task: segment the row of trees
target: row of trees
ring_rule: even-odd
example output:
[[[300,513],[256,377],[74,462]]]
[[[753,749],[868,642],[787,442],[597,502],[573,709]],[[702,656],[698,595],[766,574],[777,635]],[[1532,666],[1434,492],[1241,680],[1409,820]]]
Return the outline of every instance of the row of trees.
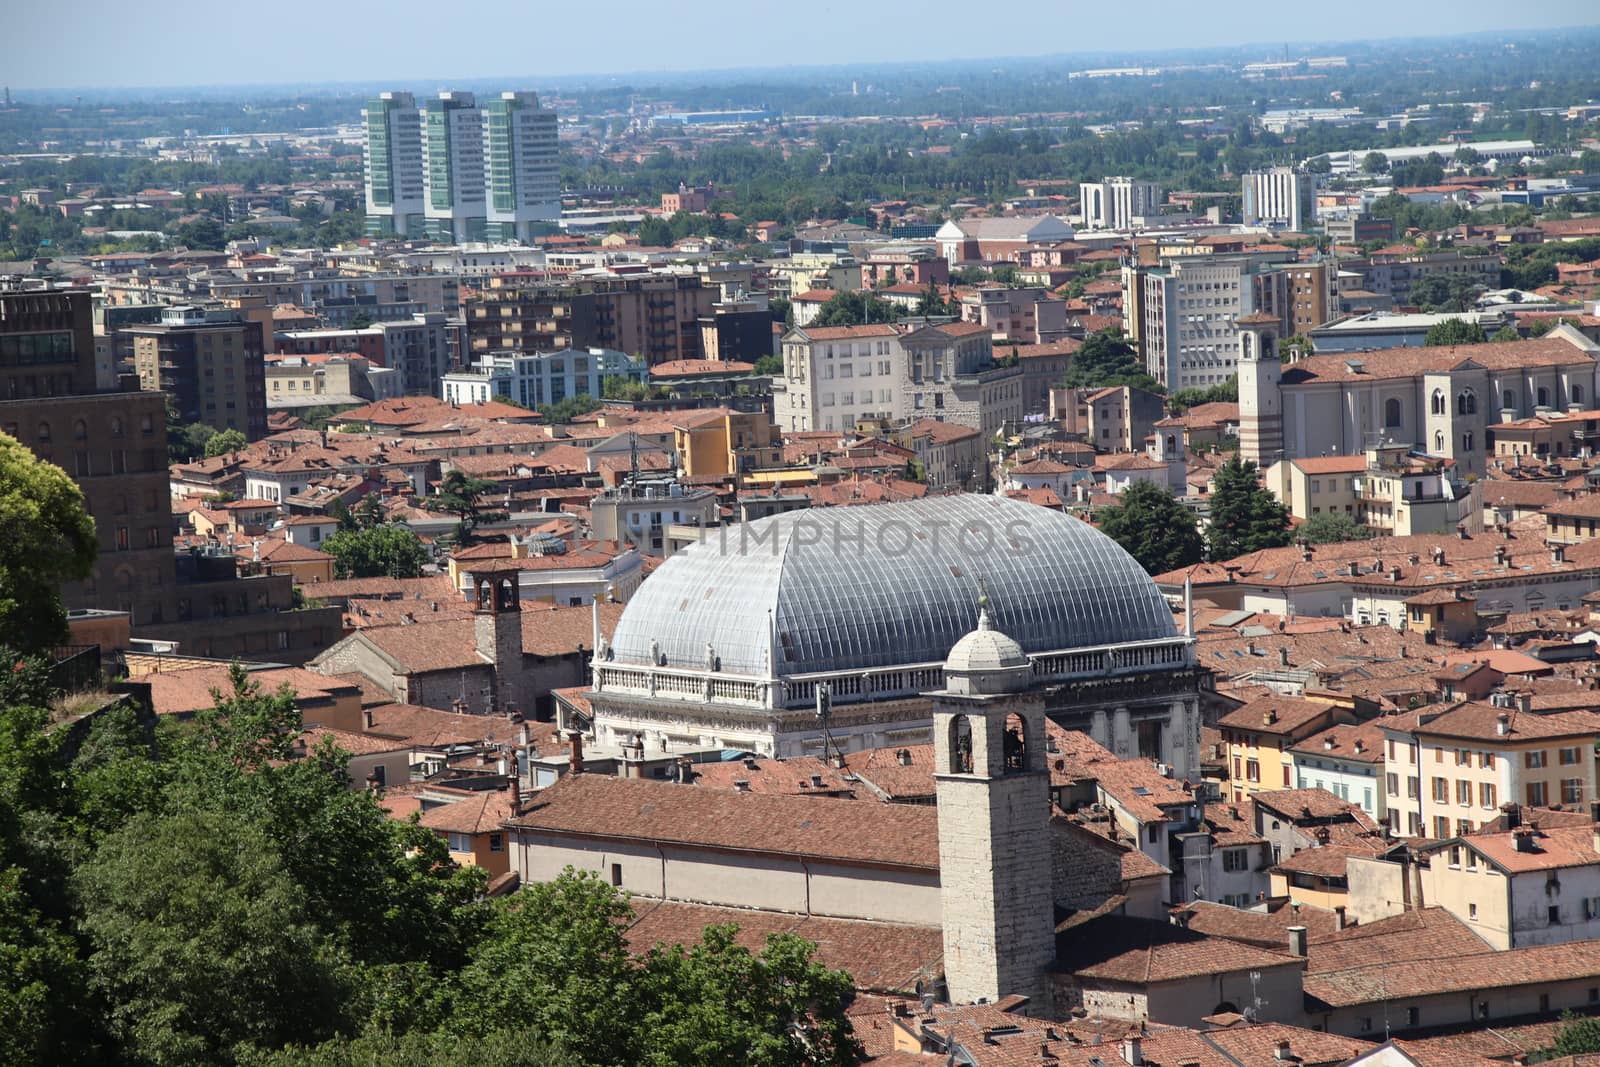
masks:
[[[1220,561],[1258,550],[1289,545],[1291,538],[1287,509],[1259,483],[1256,464],[1233,456],[1217,469],[1207,528],[1202,537],[1195,515],[1164,487],[1151,482],[1137,480],[1123,492],[1118,504],[1099,513],[1100,529],[1127,551],[1151,574],[1159,574],[1208,559]]]

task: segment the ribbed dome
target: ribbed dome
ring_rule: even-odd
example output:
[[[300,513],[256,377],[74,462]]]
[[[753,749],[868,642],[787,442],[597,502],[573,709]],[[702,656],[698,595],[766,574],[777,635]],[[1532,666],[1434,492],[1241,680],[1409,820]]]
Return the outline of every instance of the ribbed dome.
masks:
[[[950,651],[945,666],[947,674],[953,672],[967,673],[1010,669],[1025,666],[1030,662],[1020,645],[1016,641],[1005,634],[993,629],[986,604],[980,612],[977,628],[960,639]]]
[[[980,579],[987,588],[995,638],[1007,636],[1025,654],[1170,638],[1176,635],[1171,610],[1147,573],[1111,539],[1075,517],[1002,497],[965,494],[901,503],[797,511],[707,533],[706,540],[676,553],[642,584],[625,609],[610,647],[615,663],[703,669],[712,661],[723,673],[780,677],[945,661],[956,644],[973,631]]]

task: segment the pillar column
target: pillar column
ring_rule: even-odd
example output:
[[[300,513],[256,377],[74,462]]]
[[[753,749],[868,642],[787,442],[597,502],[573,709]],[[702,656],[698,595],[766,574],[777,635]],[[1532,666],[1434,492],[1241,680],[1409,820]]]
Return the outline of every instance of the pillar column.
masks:
[[[1131,754],[1130,749],[1130,712],[1126,706],[1119,706],[1114,711],[1114,743],[1111,747],[1113,752],[1120,758],[1129,758]]]
[[[1107,715],[1104,708],[1096,708],[1092,714],[1090,731],[1092,739],[1109,750],[1114,749],[1114,740],[1108,731]]]

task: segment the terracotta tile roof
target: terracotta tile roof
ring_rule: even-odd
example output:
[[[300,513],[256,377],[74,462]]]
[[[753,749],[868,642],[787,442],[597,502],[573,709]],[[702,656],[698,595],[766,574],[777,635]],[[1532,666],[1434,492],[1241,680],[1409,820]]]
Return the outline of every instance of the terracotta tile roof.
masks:
[[[1373,850],[1353,845],[1328,844],[1323,846],[1302,849],[1285,858],[1271,869],[1276,872],[1302,874],[1325,878],[1346,878],[1346,861],[1349,857],[1370,858]]]
[[[1581,941],[1496,951],[1485,950],[1475,956],[1436,950],[1419,960],[1391,961],[1386,944],[1379,962],[1306,975],[1303,985],[1306,995],[1332,1007],[1346,1007],[1403,998],[1410,999],[1454,993],[1476,992],[1590,979],[1600,972],[1600,941]],[[1440,967],[1437,960],[1450,958],[1450,967]],[[1364,957],[1370,961],[1375,954],[1370,952]]]
[[[565,777],[537,794],[513,825],[550,832],[629,840],[658,841],[722,849],[818,857],[842,861],[934,870],[939,864],[936,809],[917,805],[880,805],[825,798],[777,796],[683,787],[679,784],[607,778],[586,774]]]
[[[1291,748],[1292,752],[1309,756],[1318,756],[1377,765],[1384,762],[1384,735],[1380,721],[1374,720],[1359,724],[1337,724],[1302,740]]]
[[[840,796],[854,798],[853,786],[830,763],[815,757],[794,757],[781,760],[750,757],[745,759],[697,764],[693,766],[693,784],[702,787],[791,796]]]
[[[762,951],[770,934],[791,933],[817,943],[817,958],[824,966],[849,972],[857,989],[912,994],[943,975],[943,942],[940,928],[831,918],[666,901],[659,902],[640,900],[632,903],[637,917],[626,933],[632,951],[640,954],[657,945],[695,945],[708,925],[737,924],[737,942],[754,952]]]
[[[1375,827],[1360,807],[1342,799],[1325,789],[1314,788],[1262,791],[1253,793],[1253,801],[1258,807],[1265,808],[1292,821],[1311,819],[1321,820],[1347,817],[1369,828]]]
[[[669,377],[726,374],[752,374],[755,370],[755,364],[747,362],[732,360],[688,359],[665,361],[651,366],[649,373],[651,377]]]
[[[1474,955],[1488,950],[1488,944],[1467,925],[1441,907],[1428,907],[1354,926],[1310,940],[1308,951],[1308,974],[1340,971],[1380,961],[1444,960],[1459,955]]]
[[[496,741],[507,741],[514,731],[501,717],[460,714],[422,706],[389,702],[367,708],[374,720],[369,732],[400,740],[413,748],[443,748],[453,744],[472,744],[487,741],[492,734]]]
[[[1041,358],[1074,354],[1082,348],[1083,342],[1078,339],[1065,339],[1048,343],[1016,346],[1015,353],[1020,359]]]
[[[408,746],[394,739],[363,733],[340,730],[322,726],[312,726],[303,730],[300,735],[309,751],[325,740],[329,740],[353,756],[368,755],[406,751]]]
[[[1068,473],[1076,469],[1053,460],[1041,458],[1012,467],[1009,473],[1013,475],[1047,475]]]
[[[1585,818],[1583,825],[1530,829],[1526,835],[1528,851],[1519,850],[1516,843],[1521,835],[1517,831],[1488,834],[1474,834],[1462,839],[1462,846],[1471,849],[1502,870],[1515,873],[1578,867],[1600,867],[1600,856],[1595,847],[1595,827]],[[1435,854],[1433,862],[1441,862],[1442,857]]]
[[[1307,905],[1292,907],[1281,901],[1269,911],[1247,910],[1198,899],[1178,909],[1187,916],[1186,925],[1190,931],[1214,937],[1221,937],[1278,951],[1286,951],[1288,944],[1288,927],[1295,925],[1307,927],[1308,942],[1323,940],[1336,932],[1336,917],[1331,911]]]
[[[214,665],[144,675],[141,680],[150,683],[153,708],[160,715],[187,715],[216,706],[210,691],[218,689],[226,698],[232,691],[228,665]],[[297,704],[303,708],[331,703],[335,695],[352,696],[358,688],[343,680],[322,675],[300,668],[270,668],[248,672],[248,680],[259,685],[263,693],[272,694],[285,684],[294,692]]]
[[[1337,381],[1415,378],[1429,371],[1445,371],[1469,362],[1493,371],[1574,365],[1593,362],[1595,358],[1564,339],[1557,337],[1469,345],[1387,349],[1377,351],[1309,356],[1283,369],[1282,380],[1286,386],[1312,381]],[[1352,362],[1363,366],[1359,373],[1351,369]]]
[[[1275,693],[1251,701],[1227,714],[1217,722],[1220,727],[1273,735],[1290,735],[1309,730],[1316,721],[1334,713],[1334,706],[1327,702],[1284,696]]]
[[[473,790],[461,798],[435,806],[428,804],[428,796],[442,795],[444,791],[432,791],[423,797],[423,810],[419,820],[420,825],[439,831],[467,834],[498,832],[511,814],[509,791],[505,789]]]
[[[1062,939],[1055,968],[1081,976],[1143,986],[1204,976],[1284,966],[1301,967],[1305,962],[1297,957],[1218,937],[1208,937],[1164,922],[1107,914],[1075,928],[1073,937]]]
[[[797,327],[796,330],[812,341],[829,341],[898,336],[900,331],[893,324],[871,324],[867,325],[827,327]]]
[[[901,801],[934,798],[936,791],[933,744],[880,747],[856,751],[846,755],[846,770],[858,780],[856,797],[866,799],[875,796],[888,801]]]
[[[908,425],[904,430],[913,438],[927,437],[935,444],[943,444],[980,436],[980,431],[976,428],[956,423],[941,421],[929,418],[922,418]]]
[[[1552,1047],[1560,1030],[1568,1024],[1564,1020],[1552,1019],[1520,1023],[1498,1022],[1490,1028],[1482,1028],[1477,1024],[1452,1028],[1444,1033],[1394,1042],[1423,1067],[1454,1067],[1458,1064],[1488,1065],[1515,1062],[1517,1057],[1545,1051]],[[1545,1060],[1546,1064],[1564,1064],[1566,1060]],[[1593,1010],[1580,1010],[1577,1015],[1594,1015]]]
[[[1415,727],[1414,732],[1419,736],[1513,743],[1535,739],[1580,738],[1600,735],[1600,712],[1586,711],[1523,713],[1514,708],[1503,708],[1480,702],[1466,702],[1444,711]],[[1503,715],[1508,717],[1508,732],[1502,736],[1498,731],[1498,719]]]
[[[1291,460],[1292,464],[1306,474],[1319,475],[1342,473],[1359,473],[1368,469],[1365,455],[1356,456],[1333,456],[1298,458]]]

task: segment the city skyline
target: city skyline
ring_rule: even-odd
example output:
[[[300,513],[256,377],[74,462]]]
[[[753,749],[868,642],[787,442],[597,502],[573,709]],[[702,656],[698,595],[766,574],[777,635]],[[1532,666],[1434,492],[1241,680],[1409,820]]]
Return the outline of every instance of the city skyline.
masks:
[[[586,49],[541,51],[534,70],[528,70],[527,34],[554,39],[588,32],[585,11],[546,9],[504,12],[504,32],[484,36],[466,22],[433,26],[426,35],[396,35],[369,56],[350,52],[345,45],[372,34],[360,9],[324,8],[314,36],[300,23],[251,25],[249,33],[254,53],[271,59],[258,78],[227,43],[231,25],[217,20],[214,6],[180,0],[172,18],[146,24],[130,23],[107,0],[89,0],[75,23],[75,48],[66,54],[48,47],[55,21],[33,12],[14,18],[12,32],[0,41],[0,68],[14,90],[134,89],[313,84],[363,84],[380,81],[476,81],[491,78],[548,85],[549,79],[756,70],[744,60],[771,52],[771,24],[763,18],[718,27],[715,58],[705,63],[707,39],[692,23],[662,22],[653,32],[606,43],[603,62]],[[1031,12],[1030,51],[997,48],[997,54],[973,54],[966,35],[909,34],[899,12],[822,7],[784,25],[782,65],[824,66],[970,59],[1041,58],[1089,53],[1133,54],[1182,49],[1246,48],[1281,49],[1287,43],[1332,42],[1547,30],[1594,24],[1594,10],[1580,0],[1558,0],[1511,9],[1485,0],[1469,0],[1454,7],[1451,25],[1440,27],[1431,8],[1401,9],[1373,0],[1345,4],[1343,28],[1330,33],[1325,22],[1294,8],[1213,11],[1208,25],[1194,25],[1191,11],[1170,0],[1158,0],[1148,6],[1137,40],[1129,40],[1117,18],[1090,18],[1071,8]],[[955,0],[935,0],[918,8],[919,24],[946,25],[962,13]],[[623,25],[659,12],[659,6],[624,0],[617,12]],[[425,19],[431,10],[410,0],[400,0],[389,24]],[[175,80],[171,52],[175,37],[189,54]],[[453,49],[464,58],[454,62],[438,58]]]

